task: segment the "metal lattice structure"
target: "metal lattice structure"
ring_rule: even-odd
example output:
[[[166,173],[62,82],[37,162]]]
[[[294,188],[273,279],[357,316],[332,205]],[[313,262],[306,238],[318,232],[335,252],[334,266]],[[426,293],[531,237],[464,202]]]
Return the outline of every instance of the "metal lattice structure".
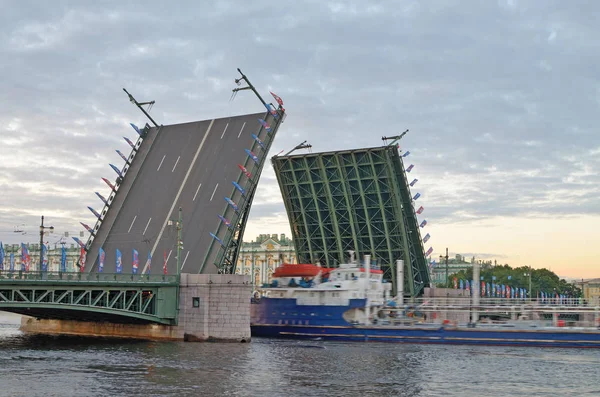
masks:
[[[319,262],[326,267],[334,267],[347,261],[347,251],[355,251],[360,257],[369,253],[384,272],[384,278],[393,281],[396,290],[396,260],[403,259],[405,266],[405,290],[413,296],[419,295],[430,280],[418,224],[402,159],[395,145],[374,148],[274,157],[272,161],[285,204],[299,261],[310,263]]]
[[[127,275],[121,274],[56,273],[44,272],[46,273],[10,274],[5,278],[0,279],[0,310],[41,318],[60,319],[72,319],[82,321],[108,321],[116,323],[155,323],[171,325],[177,324],[177,312],[176,305],[179,288],[176,276]]]

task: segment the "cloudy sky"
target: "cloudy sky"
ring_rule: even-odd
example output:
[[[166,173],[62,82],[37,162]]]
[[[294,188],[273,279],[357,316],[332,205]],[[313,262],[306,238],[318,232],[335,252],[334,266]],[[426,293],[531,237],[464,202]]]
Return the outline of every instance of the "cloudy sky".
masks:
[[[271,89],[283,98],[288,114],[270,154],[287,150],[305,139],[318,151],[382,145],[381,137],[411,129],[401,143],[419,181],[414,190],[421,193],[435,258],[448,246],[451,255],[459,253],[509,264],[548,267],[566,277],[600,277],[595,241],[600,240],[599,159],[600,152],[599,3],[594,1],[349,1],[259,1],[177,2],[177,7],[162,1],[33,2],[4,0],[0,26],[0,239],[6,242],[35,241],[40,214],[60,232],[82,230],[78,222],[94,223],[86,205],[101,206],[93,191],[108,192],[100,177],[115,177],[107,163],[122,164],[114,149],[128,150],[122,136],[136,137],[128,122],[144,125],[144,118],[121,91],[124,86],[140,100],[157,100],[151,113],[159,123],[170,124],[262,110],[255,98],[245,93],[229,101],[239,66],[265,96]],[[246,235],[248,240],[262,232],[290,234],[276,179],[269,166],[262,178]],[[16,226],[29,232],[23,236],[12,232]]]

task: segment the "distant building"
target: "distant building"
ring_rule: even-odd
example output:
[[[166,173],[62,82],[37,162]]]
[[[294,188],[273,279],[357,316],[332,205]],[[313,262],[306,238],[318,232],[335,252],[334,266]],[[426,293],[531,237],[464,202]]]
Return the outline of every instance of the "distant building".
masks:
[[[21,244],[8,244],[4,246],[6,255],[4,261],[4,271],[8,271],[10,264],[10,254],[13,253],[15,260],[15,271],[19,271],[21,268]],[[65,245],[66,251],[66,266],[67,272],[74,272],[78,270],[76,266],[80,253],[80,249],[73,244]],[[60,245],[53,245],[48,252],[48,271],[58,272],[60,268],[61,257],[62,253]],[[26,246],[31,259],[30,271],[40,271],[40,245],[27,243]]]
[[[464,257],[460,255],[456,255],[455,259],[448,259],[448,276],[450,276],[461,271],[465,271],[472,268],[473,264],[466,262]],[[433,285],[446,283],[446,264],[445,259],[435,264],[431,271],[431,281]]]
[[[276,267],[283,263],[296,263],[296,256],[293,242],[283,234],[279,235],[275,234],[262,234],[257,237],[255,241],[247,242],[243,242],[238,258],[236,273],[238,274],[255,275],[251,279],[254,286],[259,287],[263,284],[271,282],[272,275]]]
[[[581,287],[584,299],[591,303],[596,305],[600,304],[600,278],[593,278],[595,279],[590,279],[574,282],[577,286]]]

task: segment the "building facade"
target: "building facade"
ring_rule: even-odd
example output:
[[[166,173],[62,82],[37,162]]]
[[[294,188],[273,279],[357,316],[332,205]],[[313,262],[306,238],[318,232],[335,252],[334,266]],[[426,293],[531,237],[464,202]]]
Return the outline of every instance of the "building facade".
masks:
[[[270,283],[275,268],[284,263],[297,263],[296,258],[295,249],[292,240],[288,238],[283,234],[279,235],[275,234],[261,234],[253,241],[243,243],[239,253],[236,272],[238,274],[250,275],[253,286],[253,288],[257,288],[264,284]]]
[[[5,254],[3,268],[5,272],[10,270],[10,253],[14,254],[15,265],[13,270],[17,271],[21,270],[21,255],[22,253],[20,244],[4,244]],[[66,268],[67,272],[74,272],[79,270],[76,265],[80,254],[80,249],[73,244],[65,245],[66,253]],[[59,245],[50,246],[48,253],[48,271],[55,272],[59,272],[62,253],[62,247]],[[30,256],[31,262],[29,271],[40,271],[40,244],[33,244],[27,243],[26,246]]]

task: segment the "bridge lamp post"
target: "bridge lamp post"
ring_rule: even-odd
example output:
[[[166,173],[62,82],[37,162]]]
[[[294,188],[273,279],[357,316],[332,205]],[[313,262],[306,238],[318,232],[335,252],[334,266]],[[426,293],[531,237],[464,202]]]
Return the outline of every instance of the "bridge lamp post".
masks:
[[[44,226],[44,216],[41,216],[40,235],[40,262],[39,260],[40,267],[40,271],[42,271],[43,267],[43,248],[44,246],[43,241],[43,237],[46,232],[45,231],[47,228],[50,232],[53,232],[54,228],[53,226],[47,227]]]
[[[528,291],[529,299],[531,302],[532,296],[532,270],[530,265],[529,267],[529,271],[525,273],[524,272],[524,276],[529,277],[529,289]]]
[[[177,232],[177,248],[176,267],[177,265],[176,273],[178,277],[179,282],[179,277],[181,270],[181,252],[183,248],[182,233],[182,209],[180,206],[178,213],[179,213],[178,220],[169,220],[168,223],[169,226],[175,225]]]

